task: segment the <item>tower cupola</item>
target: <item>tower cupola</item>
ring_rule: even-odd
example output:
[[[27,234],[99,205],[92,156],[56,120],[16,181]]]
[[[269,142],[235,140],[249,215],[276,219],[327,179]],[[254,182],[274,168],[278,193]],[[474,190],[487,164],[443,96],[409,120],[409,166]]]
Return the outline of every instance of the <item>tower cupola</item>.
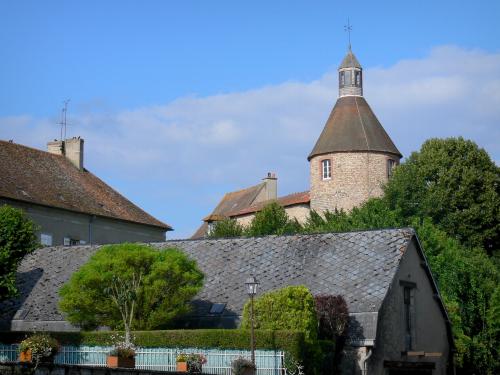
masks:
[[[362,68],[359,62],[353,53],[350,46],[348,52],[342,61],[338,69],[339,73],[339,97],[350,96],[363,96],[362,73]]]

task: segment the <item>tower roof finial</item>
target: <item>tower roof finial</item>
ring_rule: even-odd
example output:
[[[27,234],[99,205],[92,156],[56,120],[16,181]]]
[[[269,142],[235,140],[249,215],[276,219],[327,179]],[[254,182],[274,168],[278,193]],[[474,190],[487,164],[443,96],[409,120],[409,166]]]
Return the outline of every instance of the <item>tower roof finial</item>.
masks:
[[[349,41],[348,48],[350,52],[351,50],[351,37],[350,39],[352,29],[352,25],[350,24],[349,17],[348,18],[347,25],[344,25],[344,29],[348,34],[348,43]]]

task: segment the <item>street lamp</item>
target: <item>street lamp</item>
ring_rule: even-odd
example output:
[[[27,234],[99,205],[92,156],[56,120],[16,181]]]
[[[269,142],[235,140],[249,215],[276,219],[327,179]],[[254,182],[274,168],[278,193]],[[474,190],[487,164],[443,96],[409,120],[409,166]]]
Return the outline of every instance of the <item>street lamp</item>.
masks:
[[[253,301],[255,296],[257,292],[257,288],[259,284],[254,276],[250,276],[245,283],[247,287],[247,292],[250,297],[251,303],[251,311],[250,315],[251,327],[251,361],[255,366],[255,349],[254,326],[254,305]]]

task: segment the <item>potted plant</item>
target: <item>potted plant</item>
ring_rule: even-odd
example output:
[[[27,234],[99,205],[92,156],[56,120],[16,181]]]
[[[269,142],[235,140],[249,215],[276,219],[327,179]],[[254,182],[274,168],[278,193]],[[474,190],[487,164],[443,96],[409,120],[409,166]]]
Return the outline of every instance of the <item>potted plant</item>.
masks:
[[[202,354],[190,353],[192,354],[180,353],[176,358],[176,369],[178,372],[201,373],[202,367],[207,361],[206,357]]]
[[[246,358],[240,357],[233,361],[231,365],[232,369],[232,374],[235,375],[255,375],[256,371],[256,367],[254,363]]]
[[[136,348],[130,340],[121,341],[115,336],[111,336],[115,341],[114,347],[109,353],[107,360],[107,367],[112,368],[116,368],[120,367],[125,368],[135,368],[135,360]]]
[[[46,362],[52,362],[56,353],[59,351],[59,345],[56,340],[46,333],[36,333],[21,342],[19,346],[20,356],[20,362],[31,362],[37,367],[39,363]]]

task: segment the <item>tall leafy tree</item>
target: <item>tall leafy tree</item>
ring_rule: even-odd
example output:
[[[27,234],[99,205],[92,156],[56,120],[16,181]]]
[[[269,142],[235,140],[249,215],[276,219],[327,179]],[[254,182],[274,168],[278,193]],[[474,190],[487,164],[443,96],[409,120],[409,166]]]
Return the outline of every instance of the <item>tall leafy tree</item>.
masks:
[[[189,311],[189,302],[202,286],[203,275],[194,261],[177,249],[155,249],[146,245],[136,244],[105,245],[95,253],[86,264],[82,266],[60,290],[60,307],[70,322],[86,328],[94,328],[98,326],[108,326],[114,329],[124,329],[129,339],[131,329],[151,329],[165,326],[175,317]]]
[[[7,205],[0,206],[0,300],[13,296],[17,293],[15,278],[18,265],[24,256],[34,250],[38,245],[35,234],[37,229],[36,225],[20,210]]]
[[[490,253],[500,248],[500,168],[496,166],[487,153],[473,142],[460,138],[430,139],[423,144],[420,151],[412,153],[404,163],[397,168],[385,190],[385,197],[390,208],[401,213],[402,217],[428,217],[448,234],[467,246],[481,246]]]

